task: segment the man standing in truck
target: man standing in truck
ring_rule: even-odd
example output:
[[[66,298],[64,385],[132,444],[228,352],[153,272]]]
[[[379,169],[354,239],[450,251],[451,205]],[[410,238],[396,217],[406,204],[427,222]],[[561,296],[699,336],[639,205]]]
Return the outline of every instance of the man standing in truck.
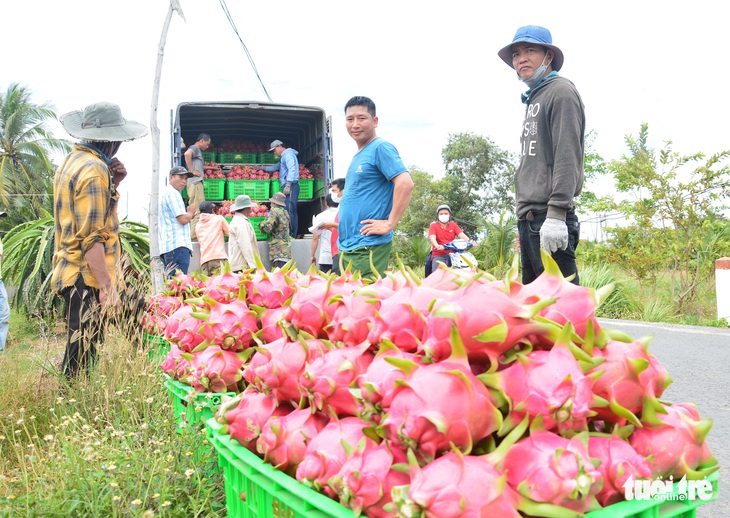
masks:
[[[346,129],[359,148],[346,173],[347,187],[340,205],[338,228],[339,232],[338,247],[342,256],[342,264],[346,265],[351,262],[353,271],[359,270],[364,278],[374,279],[387,271],[394,230],[409,205],[414,184],[395,147],[376,135],[378,119],[374,102],[367,97],[354,96],[345,104]]]
[[[299,182],[299,172],[298,151],[287,146],[280,140],[275,140],[271,142],[269,152],[273,151],[281,159],[278,163],[270,165],[264,166],[264,171],[271,172],[279,171],[279,177],[281,189],[286,198],[286,209],[289,215],[290,223],[290,234],[292,238],[296,238],[298,231],[298,214],[297,207],[300,189]]]
[[[196,142],[188,148],[184,154],[185,162],[188,170],[192,175],[189,179],[186,186],[190,205],[198,208],[205,199],[203,181],[204,183],[204,161],[202,152],[208,150],[211,144],[211,138],[209,134],[205,133],[200,133],[197,138]],[[190,234],[192,240],[197,240],[196,231],[196,226],[200,216],[196,216],[190,223]]]

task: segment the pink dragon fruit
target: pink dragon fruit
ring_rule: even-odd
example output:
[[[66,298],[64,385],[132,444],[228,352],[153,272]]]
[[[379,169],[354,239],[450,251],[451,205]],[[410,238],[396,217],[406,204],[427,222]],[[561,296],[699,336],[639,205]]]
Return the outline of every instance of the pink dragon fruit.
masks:
[[[596,345],[602,347],[607,339],[595,317],[595,312],[601,301],[606,299],[613,289],[613,285],[609,285],[597,291],[593,289],[573,284],[564,278],[557,264],[550,254],[541,249],[542,261],[545,269],[542,274],[530,284],[522,286],[517,297],[521,301],[530,304],[546,297],[555,299],[554,303],[541,309],[539,315],[562,326],[569,322],[574,326],[576,334],[582,338],[586,338],[588,331],[596,336]],[[544,337],[537,339],[548,348],[551,344],[549,339]]]
[[[173,296],[180,297],[184,300],[188,298],[195,298],[200,296],[204,289],[204,284],[202,281],[191,275],[184,274],[179,271],[167,281],[165,294]]]
[[[700,479],[716,471],[719,467],[717,461],[711,454],[705,441],[714,421],[708,418],[701,419],[695,407],[690,402],[670,405],[662,405],[665,413],[657,413],[652,405],[645,405],[642,420],[643,428],[635,428],[628,441],[638,454],[648,459],[653,477],[665,477],[672,476],[677,480],[686,475],[688,479]]]
[[[406,449],[413,448],[421,462],[430,462],[439,454],[455,447],[468,454],[475,443],[501,428],[503,416],[495,406],[488,390],[471,372],[457,333],[453,331],[452,336],[455,342],[452,357],[442,362],[417,366],[413,363],[388,357],[386,361],[403,368],[407,375],[405,380],[396,382],[388,415],[381,426],[385,437]]]
[[[299,377],[308,363],[313,361],[328,350],[328,346],[319,339],[305,339],[301,337],[297,342],[285,342],[280,350],[272,354],[271,360],[258,367],[254,371],[254,384],[263,392],[273,394],[279,402],[299,401],[303,395],[300,391]]]
[[[422,363],[420,357],[412,353],[405,353],[387,341],[382,341],[379,350],[368,367],[355,381],[355,385],[359,390],[358,402],[360,406],[359,411],[360,418],[378,425],[383,414],[387,414],[392,400],[393,390],[397,380],[403,380],[406,376],[404,371],[385,359],[389,356],[412,362],[416,366]]]
[[[246,382],[251,385],[256,385],[256,375],[255,370],[260,367],[270,362],[273,356],[281,350],[285,344],[289,342],[288,338],[284,337],[268,343],[262,344],[256,347],[255,346],[255,351],[245,366],[243,372],[243,377]]]
[[[304,458],[307,446],[312,439],[322,430],[329,420],[327,416],[320,412],[313,413],[310,408],[292,410],[289,414],[281,416],[272,416],[264,425],[257,443],[257,452],[264,455],[264,461],[294,477],[298,466]]]
[[[245,447],[256,454],[256,444],[263,427],[272,416],[283,416],[292,412],[294,408],[286,403],[279,404],[274,397],[260,392],[254,387],[248,387],[241,394],[222,404],[217,413],[216,419],[225,426],[221,429],[221,433],[227,433]]]
[[[377,344],[384,340],[388,340],[405,352],[416,352],[426,331],[426,317],[432,304],[444,296],[444,292],[430,288],[410,284],[383,301],[378,309],[367,339],[371,344]]]
[[[596,468],[603,478],[603,486],[596,496],[599,503],[605,507],[624,500],[625,490],[623,486],[630,476],[635,480],[652,478],[651,469],[646,459],[639,455],[629,443],[617,435],[609,436],[590,436],[588,440],[588,451],[591,458],[599,460],[600,464]]]
[[[203,322],[194,316],[196,308],[186,304],[176,311],[169,317],[165,333],[165,338],[170,342],[179,346],[182,351],[187,352],[191,352],[199,346],[205,339],[204,335],[200,332]]]
[[[358,346],[333,349],[314,359],[305,367],[299,377],[299,383],[303,393],[309,398],[310,406],[319,410],[330,410],[339,416],[355,416],[358,411],[358,406],[355,398],[350,391],[350,386],[358,376],[364,372],[373,360],[373,355],[368,351],[370,344],[366,342]]]
[[[498,285],[503,285],[502,281],[498,281],[492,276],[486,272],[482,271],[476,272],[474,270],[443,268],[439,268],[423,280],[423,286],[429,287],[444,291],[455,291],[468,285],[473,282],[477,282],[486,284],[491,283],[498,283]]]
[[[587,435],[580,434],[568,439],[547,431],[537,429],[531,431],[529,436],[512,445],[506,453],[502,462],[502,468],[506,474],[508,484],[520,494],[526,498],[536,502],[557,505],[582,513],[600,508],[596,496],[600,490],[602,481],[601,473],[592,466],[587,447]]]
[[[296,270],[287,271],[280,269],[271,272],[267,272],[262,263],[255,273],[248,279],[244,280],[243,284],[247,293],[247,302],[252,305],[269,308],[278,308],[284,306],[285,302],[292,296],[297,287],[295,283],[296,276]]]
[[[172,378],[179,380],[185,378],[189,372],[191,365],[188,359],[183,357],[183,351],[174,344],[171,343],[170,350],[163,361],[160,366],[161,370]]]
[[[162,294],[155,294],[150,297],[146,304],[146,311],[141,320],[141,325],[145,330],[154,335],[163,336],[167,325],[167,318],[183,305],[182,297]]]
[[[566,433],[587,430],[589,417],[595,414],[591,409],[595,403],[595,397],[592,390],[594,379],[585,375],[580,365],[567,345],[573,327],[568,324],[550,351],[539,350],[517,355],[518,360],[505,369],[497,372],[480,374],[478,378],[489,387],[504,392],[498,396],[505,396],[508,414],[499,435],[507,433],[524,419],[525,415],[529,415],[531,421],[541,415],[545,429]]]
[[[458,450],[450,451],[422,468],[412,459],[409,486],[394,489],[394,502],[399,511],[398,516],[438,518],[482,517],[518,518],[522,515],[516,510],[520,497],[507,483],[507,477],[490,462],[487,456],[477,456],[465,455]]]
[[[373,518],[392,518],[394,514],[385,509],[392,501],[391,492],[394,487],[406,485],[410,482],[410,477],[407,473],[394,469],[394,465],[407,465],[406,453],[400,448],[385,441],[376,446],[367,446],[362,443],[352,452],[337,474],[330,479],[329,485],[341,503],[354,511],[356,516],[363,515]]]
[[[368,425],[356,417],[347,417],[340,419],[331,420],[308,444],[303,458],[296,471],[296,479],[306,485],[324,493],[333,499],[335,494],[332,488],[328,485],[328,481],[338,473],[352,450],[361,443],[364,448],[373,447],[377,444],[371,439],[366,437],[363,431]]]
[[[488,364],[491,370],[497,370],[500,356],[524,341],[529,343],[532,336],[554,330],[555,326],[537,322],[532,319],[542,308],[551,303],[553,299],[542,299],[531,305],[521,304],[504,291],[491,284],[473,282],[465,287],[448,293],[448,297],[433,306],[427,320],[427,331],[420,349],[433,361],[439,361],[451,355],[451,329],[455,327],[458,331],[467,353],[470,362]]]
[[[380,307],[381,301],[393,294],[392,290],[371,285],[359,289],[351,295],[334,297],[331,302],[336,305],[330,322],[325,328],[329,340],[335,343],[340,342],[347,346],[353,346],[358,345],[366,341],[376,312]]]
[[[288,309],[288,307],[266,308],[262,306],[250,306],[251,310],[258,314],[260,331],[258,334],[260,340],[264,343],[272,342],[285,336],[285,332],[281,325],[284,316]]]
[[[246,359],[242,353],[236,353],[222,349],[217,346],[210,346],[201,351],[194,354],[183,355],[190,361],[191,368],[185,382],[193,387],[199,392],[222,392],[231,391],[238,392],[238,383],[242,378],[242,368]]]
[[[247,349],[253,342],[253,336],[258,330],[258,319],[256,313],[251,311],[243,298],[233,299],[226,303],[222,303],[210,298],[204,298],[209,311],[202,311],[192,314],[204,322],[200,329],[205,338],[206,344],[214,344],[226,350],[237,352]]]
[[[229,263],[224,263],[227,265],[222,272],[205,280],[204,294],[216,301],[222,303],[227,303],[240,297],[242,288],[245,297],[245,290],[242,284],[245,278],[240,274],[231,272]]]
[[[594,357],[606,359],[603,363],[593,368],[589,373],[604,372],[597,380],[593,388],[595,394],[609,402],[609,406],[596,409],[597,414],[596,419],[601,419],[609,423],[623,424],[627,421],[640,427],[641,423],[636,416],[641,414],[645,404],[651,404],[656,408],[660,408],[658,400],[672,381],[666,370],[661,366],[656,358],[648,353],[649,338],[628,343],[610,340],[603,349],[593,349]]]

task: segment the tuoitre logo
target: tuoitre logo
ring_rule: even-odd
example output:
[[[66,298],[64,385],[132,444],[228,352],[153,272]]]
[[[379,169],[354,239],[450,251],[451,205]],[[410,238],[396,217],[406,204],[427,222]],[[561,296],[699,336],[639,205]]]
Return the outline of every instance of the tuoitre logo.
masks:
[[[641,501],[652,500],[675,501],[683,501],[688,500],[693,501],[698,499],[705,501],[712,499],[713,495],[713,488],[711,482],[705,478],[700,480],[687,480],[686,475],[675,484],[672,476],[665,480],[660,478],[653,480],[634,480],[631,475],[623,485],[626,500],[636,500]]]

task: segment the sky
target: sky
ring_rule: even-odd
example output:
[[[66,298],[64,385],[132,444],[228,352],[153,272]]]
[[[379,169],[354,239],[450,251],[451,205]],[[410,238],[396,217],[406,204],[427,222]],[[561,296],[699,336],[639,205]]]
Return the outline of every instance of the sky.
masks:
[[[659,148],[670,139],[676,152],[713,154],[730,148],[730,137],[723,100],[730,73],[728,69],[726,27],[730,7],[711,1],[531,1],[491,3],[477,0],[438,2],[372,0],[366,3],[324,0],[309,2],[287,0],[248,2],[227,0],[227,8],[273,102],[323,107],[333,121],[334,176],[344,176],[356,146],[345,130],[343,106],[352,95],[366,95],[376,102],[379,120],[378,135],[395,144],[405,164],[438,175],[444,174],[441,153],[451,133],[471,132],[488,138],[500,148],[517,154],[524,108],[518,95],[526,89],[496,52],[511,42],[518,26],[545,25],[566,57],[560,74],[574,82],[586,106],[587,129],[596,132],[595,151],[605,159],[618,159],[626,152],[625,135],[637,136],[642,123],[649,123],[650,145]],[[166,0],[76,0],[70,1],[28,0],[2,3],[0,89],[4,92],[12,81],[30,88],[34,103],[50,102],[60,115],[102,100],[119,104],[125,117],[152,126],[151,101],[161,35],[169,4]],[[130,172],[121,186],[120,216],[147,223],[154,166],[159,168],[162,183],[170,166],[170,130],[172,113],[180,102],[268,100],[219,0],[179,0],[186,20],[174,14],[167,34],[155,124],[160,130],[160,160],[154,164],[151,137],[123,144],[117,155]],[[56,121],[49,125],[56,137],[72,139]]]

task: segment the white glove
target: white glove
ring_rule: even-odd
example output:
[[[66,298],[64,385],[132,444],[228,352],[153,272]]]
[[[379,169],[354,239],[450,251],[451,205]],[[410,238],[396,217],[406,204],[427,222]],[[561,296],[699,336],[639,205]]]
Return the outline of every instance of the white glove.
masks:
[[[566,222],[555,218],[546,218],[540,230],[540,247],[554,254],[558,249],[567,249],[569,240]]]
[[[285,196],[289,196],[291,192],[291,185],[292,184],[288,183],[286,184],[285,184],[282,190],[282,191]]]

